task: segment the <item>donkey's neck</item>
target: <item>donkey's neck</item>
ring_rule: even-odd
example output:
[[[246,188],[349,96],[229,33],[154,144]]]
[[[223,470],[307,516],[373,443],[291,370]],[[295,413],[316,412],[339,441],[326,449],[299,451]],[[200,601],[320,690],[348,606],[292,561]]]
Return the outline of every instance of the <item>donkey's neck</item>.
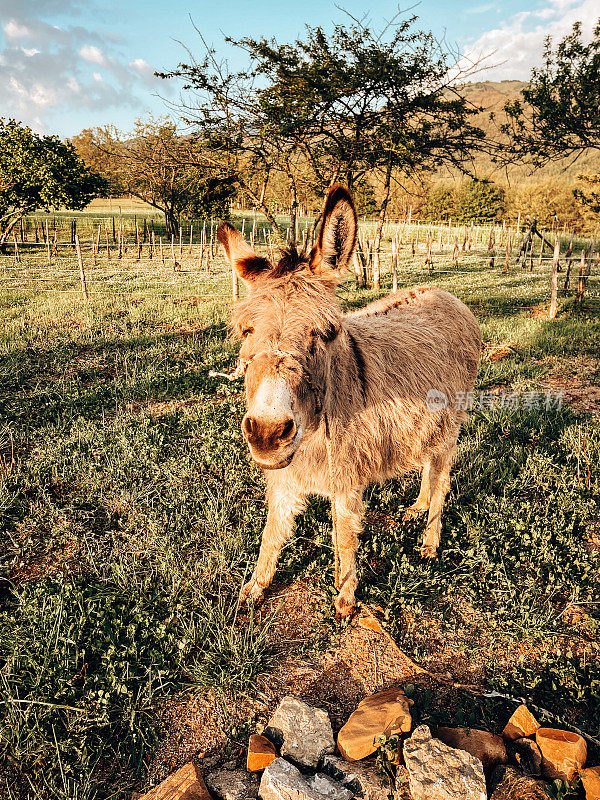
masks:
[[[368,386],[365,369],[365,361],[360,342],[343,324],[331,353],[325,398],[324,409],[331,421],[342,425],[367,405]]]

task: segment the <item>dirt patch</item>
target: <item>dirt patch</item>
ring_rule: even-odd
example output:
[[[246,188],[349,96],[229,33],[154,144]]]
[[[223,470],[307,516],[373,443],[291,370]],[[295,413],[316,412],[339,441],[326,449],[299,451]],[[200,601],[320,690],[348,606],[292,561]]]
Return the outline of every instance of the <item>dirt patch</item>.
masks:
[[[576,411],[600,416],[600,386],[598,382],[600,374],[600,360],[591,358],[580,357],[566,361],[561,361],[558,365],[554,359],[551,373],[540,384],[543,388],[562,393],[564,401],[568,403]]]

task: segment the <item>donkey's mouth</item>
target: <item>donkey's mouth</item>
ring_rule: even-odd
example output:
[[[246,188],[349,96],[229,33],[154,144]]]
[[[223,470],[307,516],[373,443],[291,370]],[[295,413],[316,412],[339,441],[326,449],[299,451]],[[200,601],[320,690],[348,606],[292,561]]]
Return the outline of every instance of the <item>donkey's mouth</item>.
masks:
[[[274,464],[272,463],[268,464],[259,460],[253,454],[252,457],[256,464],[260,466],[262,469],[273,470],[283,469],[289,465],[293,459],[295,454],[295,451],[287,457],[281,461]]]

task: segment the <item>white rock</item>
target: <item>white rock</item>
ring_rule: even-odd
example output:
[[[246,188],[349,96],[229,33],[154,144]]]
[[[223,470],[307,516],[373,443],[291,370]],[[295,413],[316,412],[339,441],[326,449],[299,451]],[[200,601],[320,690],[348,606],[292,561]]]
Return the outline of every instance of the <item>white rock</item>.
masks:
[[[324,775],[317,774],[306,779],[296,767],[281,757],[271,764],[264,770],[259,789],[259,796],[264,800],[351,800],[354,794],[343,788],[340,784]]]
[[[406,767],[408,771],[410,792],[413,800],[486,800],[487,794],[482,762],[475,757],[463,750],[453,748],[432,737],[428,726],[422,725],[417,728],[409,739],[405,741],[403,750]]]
[[[279,744],[281,755],[286,756],[298,764],[315,769],[323,755],[334,752],[335,744],[331,724],[327,712],[322,709],[314,708],[291,696],[286,696],[281,702],[268,723],[264,735]]]
[[[244,770],[222,769],[209,773],[205,777],[205,782],[210,791],[215,795],[222,800],[244,800],[257,797],[257,788],[255,776],[249,774]]]
[[[319,796],[328,800],[350,800],[354,796],[352,792],[342,786],[342,784],[321,773],[318,773],[305,779],[308,784]]]

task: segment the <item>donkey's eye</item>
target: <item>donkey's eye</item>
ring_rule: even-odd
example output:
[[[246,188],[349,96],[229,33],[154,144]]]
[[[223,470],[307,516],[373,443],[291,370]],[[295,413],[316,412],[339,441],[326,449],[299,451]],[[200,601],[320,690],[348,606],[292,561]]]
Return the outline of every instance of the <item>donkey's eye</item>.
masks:
[[[246,337],[254,332],[254,328],[250,327],[243,329],[241,334],[243,338],[247,338]]]

